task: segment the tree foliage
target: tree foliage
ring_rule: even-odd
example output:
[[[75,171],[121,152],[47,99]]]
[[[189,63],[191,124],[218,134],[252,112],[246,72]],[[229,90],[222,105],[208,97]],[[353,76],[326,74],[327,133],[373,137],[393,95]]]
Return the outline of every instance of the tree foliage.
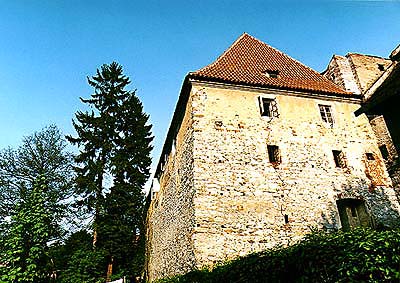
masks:
[[[49,243],[60,240],[63,235],[63,229],[61,222],[67,210],[67,204],[66,200],[70,197],[72,174],[71,155],[65,151],[66,144],[59,130],[54,126],[50,126],[25,138],[21,146],[17,149],[8,148],[0,153],[0,206],[1,210],[0,241],[0,274],[1,282],[48,282],[54,269],[52,260],[49,255]]]
[[[47,188],[45,205],[47,210],[49,210],[58,220],[64,216],[65,208],[61,203],[73,194],[72,183],[73,178],[72,161],[72,154],[66,151],[67,144],[59,129],[56,126],[52,125],[38,132],[24,138],[22,144],[18,149],[8,148],[0,152],[0,217],[7,217],[13,214],[15,206],[22,200],[23,200],[32,189],[39,176],[45,177]]]
[[[124,89],[129,85],[130,81],[123,73],[122,66],[114,62],[109,65],[103,65],[96,75],[88,79],[88,84],[94,88],[94,92],[88,100],[81,97],[81,101],[91,107],[91,111],[77,112],[73,123],[77,133],[77,137],[67,137],[70,142],[79,146],[80,152],[76,158],[77,185],[84,205],[94,216],[93,226],[94,232],[94,243],[97,249],[105,249],[109,262],[114,262],[114,270],[123,269],[130,273],[134,272],[127,263],[131,262],[132,258],[138,256],[138,233],[143,227],[143,210],[144,196],[142,191],[149,174],[149,167],[151,163],[150,154],[152,147],[151,125],[148,124],[148,116],[143,111],[143,107],[135,92]]]

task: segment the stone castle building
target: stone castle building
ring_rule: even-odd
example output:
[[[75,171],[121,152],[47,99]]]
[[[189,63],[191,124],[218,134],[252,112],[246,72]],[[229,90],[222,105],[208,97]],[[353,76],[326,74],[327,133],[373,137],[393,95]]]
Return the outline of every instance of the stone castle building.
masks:
[[[185,78],[153,182],[147,225],[147,276],[150,280],[182,273],[228,259],[280,245],[288,245],[299,240],[315,228],[328,230],[347,229],[357,226],[371,226],[388,225],[399,219],[400,207],[380,147],[387,140],[375,134],[382,125],[376,127],[365,114],[355,115],[363,100],[363,93],[379,74],[377,70],[358,70],[355,77],[351,64],[357,65],[361,57],[386,68],[391,64],[388,60],[351,54],[345,57],[334,56],[327,70],[322,75],[281,52],[247,34],[243,34],[213,63],[195,72],[189,73]],[[388,143],[388,151],[393,150]]]

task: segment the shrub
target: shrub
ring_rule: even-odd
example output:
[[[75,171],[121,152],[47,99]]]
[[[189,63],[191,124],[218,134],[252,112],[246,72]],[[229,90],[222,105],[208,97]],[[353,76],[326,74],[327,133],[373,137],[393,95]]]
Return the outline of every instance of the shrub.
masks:
[[[157,283],[196,282],[289,282],[400,282],[400,230],[382,231],[376,231],[369,229],[358,229],[348,232],[337,232],[329,234],[322,232],[315,232],[309,235],[302,241],[292,246],[285,248],[276,248],[253,254],[216,266],[211,270],[196,270],[184,275],[158,280]]]

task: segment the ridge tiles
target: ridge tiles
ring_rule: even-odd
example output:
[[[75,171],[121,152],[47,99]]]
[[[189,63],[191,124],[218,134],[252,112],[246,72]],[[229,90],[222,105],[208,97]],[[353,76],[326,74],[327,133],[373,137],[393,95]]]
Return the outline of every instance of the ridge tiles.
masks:
[[[189,77],[197,79],[204,79],[213,81],[278,88],[322,93],[346,95],[351,95],[351,93],[347,92],[317,72],[278,50],[255,38],[244,32],[215,62],[194,72],[189,73]]]

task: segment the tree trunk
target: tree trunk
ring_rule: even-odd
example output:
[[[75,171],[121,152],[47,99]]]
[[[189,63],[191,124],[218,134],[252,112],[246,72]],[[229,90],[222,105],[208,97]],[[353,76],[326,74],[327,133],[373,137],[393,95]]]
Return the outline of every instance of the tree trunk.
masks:
[[[102,195],[102,187],[104,171],[105,158],[105,154],[102,152],[100,159],[101,164],[100,169],[98,173],[97,180],[97,185],[95,205],[94,228],[93,226],[93,248],[95,249],[96,247],[98,235],[99,216],[100,214],[100,199]]]
[[[113,263],[113,257],[112,255],[109,264],[108,262],[107,274],[106,278],[106,282],[110,282],[111,280],[112,273]]]

